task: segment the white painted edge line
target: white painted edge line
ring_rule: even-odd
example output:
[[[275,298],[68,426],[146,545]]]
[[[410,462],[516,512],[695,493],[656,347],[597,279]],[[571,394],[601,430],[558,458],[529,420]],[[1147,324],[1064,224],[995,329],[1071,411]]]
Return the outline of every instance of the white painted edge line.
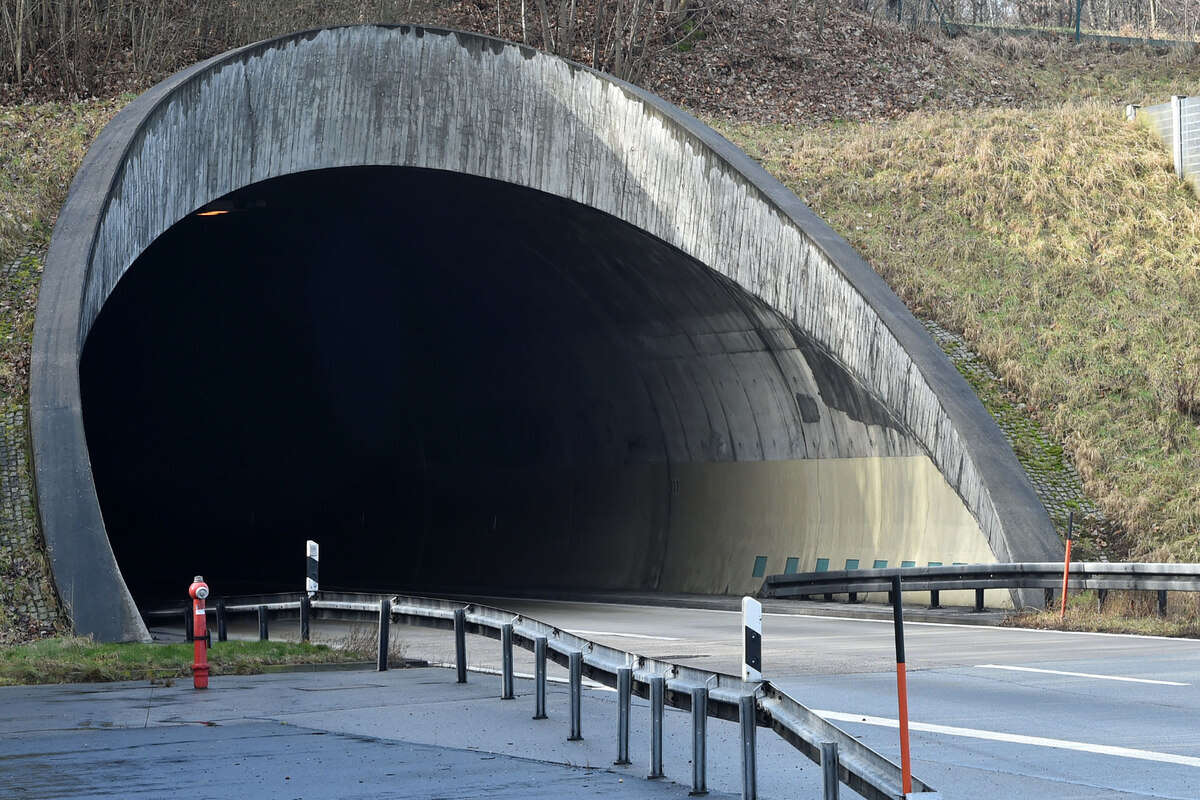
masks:
[[[1117,633],[1080,631],[1062,631],[1043,629],[994,626],[947,622],[925,622],[905,620],[906,627],[943,627],[1014,634],[1082,636],[1155,640],[1200,647],[1200,640],[1178,637]],[[668,606],[582,600],[575,601],[538,598],[507,598],[490,596],[477,598],[481,600],[496,600],[517,603],[536,603],[546,605],[581,605],[630,608],[644,610],[664,609],[674,611],[732,614],[740,615],[740,610],[700,608],[685,606]],[[879,624],[890,626],[894,624],[892,619],[871,619],[843,616],[801,613],[763,612],[765,617],[800,618]]]
[[[615,693],[616,689],[605,685],[584,676],[581,684],[582,688]],[[500,676],[502,673],[501,669],[479,666],[468,666],[466,671],[481,674]],[[569,685],[569,678],[547,675],[546,680],[550,683]],[[430,662],[431,667],[454,669],[456,665],[452,662]],[[536,676],[532,674],[514,671],[513,676],[517,678],[535,680]]]
[[[575,635],[584,636],[600,636],[619,637],[650,640],[665,641],[679,641],[680,639],[676,637],[671,637],[631,633],[627,633],[607,631],[594,631],[588,630],[568,629],[567,632]]]
[[[1073,741],[917,722],[909,722],[910,730],[994,741],[1068,750],[1187,766],[1200,768],[1200,757]],[[864,724],[892,728],[899,728],[898,720],[850,713],[814,709],[814,713],[828,720]]]
[[[1189,683],[1151,679],[1096,674],[1009,665],[981,664],[974,667],[980,669],[989,669],[1036,673],[1116,681],[1173,686],[1191,686]]]

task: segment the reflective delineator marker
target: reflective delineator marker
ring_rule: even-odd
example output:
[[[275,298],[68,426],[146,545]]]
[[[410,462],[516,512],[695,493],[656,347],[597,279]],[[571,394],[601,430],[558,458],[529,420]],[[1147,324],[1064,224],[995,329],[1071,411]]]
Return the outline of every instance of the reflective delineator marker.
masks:
[[[308,540],[306,544],[306,591],[310,598],[314,596],[318,591],[319,587],[318,580],[319,556],[319,548],[318,543],[312,540]]]
[[[1073,530],[1073,510],[1069,514],[1067,531],[1065,544],[1064,567],[1061,596],[1060,615],[1060,620],[1065,619],[1065,610],[1067,602],[1068,589]]]
[[[747,596],[742,599],[742,611],[744,632],[742,678],[746,681],[757,681],[762,680],[762,606],[760,602],[753,598]]]
[[[897,672],[897,688],[902,774],[902,792],[906,797],[911,793],[912,789],[906,678],[906,663],[903,623],[903,611],[901,578],[898,574],[891,577]]]

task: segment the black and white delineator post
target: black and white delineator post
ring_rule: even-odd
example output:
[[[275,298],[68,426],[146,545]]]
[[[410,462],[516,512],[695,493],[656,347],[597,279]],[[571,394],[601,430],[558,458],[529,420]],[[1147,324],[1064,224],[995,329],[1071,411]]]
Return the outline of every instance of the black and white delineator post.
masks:
[[[311,599],[319,590],[318,576],[319,564],[319,547],[317,542],[310,540],[306,541],[306,592]]]
[[[744,636],[742,678],[746,681],[762,681],[762,606],[760,602],[753,598],[747,596],[742,599],[742,613],[744,629]]]

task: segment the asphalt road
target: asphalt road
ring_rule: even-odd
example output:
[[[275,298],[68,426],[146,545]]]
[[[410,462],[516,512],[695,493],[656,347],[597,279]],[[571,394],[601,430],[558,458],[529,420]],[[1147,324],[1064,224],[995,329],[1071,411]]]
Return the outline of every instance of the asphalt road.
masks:
[[[1170,798],[1188,800],[1200,799],[1200,641],[910,622],[906,626],[914,772],[940,789],[945,798]],[[888,622],[768,612],[764,624],[764,673],[796,698],[893,759],[899,761],[892,625]],[[740,617],[736,611],[495,598],[486,601],[622,649],[716,670],[736,673],[740,667]],[[451,637],[441,632],[401,627],[397,632],[411,656],[451,661]],[[498,644],[471,638],[468,661],[483,668],[498,666]]]
[[[1061,798],[1163,798],[1198,800],[1200,788],[1200,641],[909,622],[906,631],[914,773],[938,788],[944,798]],[[848,619],[794,612],[768,613],[764,616],[764,674],[801,701],[897,762],[899,758],[892,626],[889,620]],[[588,638],[648,656],[728,672],[740,670],[740,614],[720,609],[479,597],[480,601],[542,620]],[[445,664],[453,660],[452,638],[447,632],[401,626],[392,630],[408,656]],[[499,667],[499,643],[469,636],[468,662],[486,672]],[[346,624],[322,623],[316,633],[336,642],[351,634]],[[532,656],[517,650],[517,672],[532,672]],[[288,630],[277,625],[272,632],[285,636]],[[551,676],[563,677],[552,665]]]

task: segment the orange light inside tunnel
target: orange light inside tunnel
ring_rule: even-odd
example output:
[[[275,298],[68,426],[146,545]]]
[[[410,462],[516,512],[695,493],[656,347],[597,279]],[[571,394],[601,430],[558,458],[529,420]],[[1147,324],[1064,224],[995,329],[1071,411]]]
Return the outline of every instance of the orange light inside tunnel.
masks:
[[[207,217],[229,214],[229,210],[211,210],[207,211],[197,212],[196,216]]]

